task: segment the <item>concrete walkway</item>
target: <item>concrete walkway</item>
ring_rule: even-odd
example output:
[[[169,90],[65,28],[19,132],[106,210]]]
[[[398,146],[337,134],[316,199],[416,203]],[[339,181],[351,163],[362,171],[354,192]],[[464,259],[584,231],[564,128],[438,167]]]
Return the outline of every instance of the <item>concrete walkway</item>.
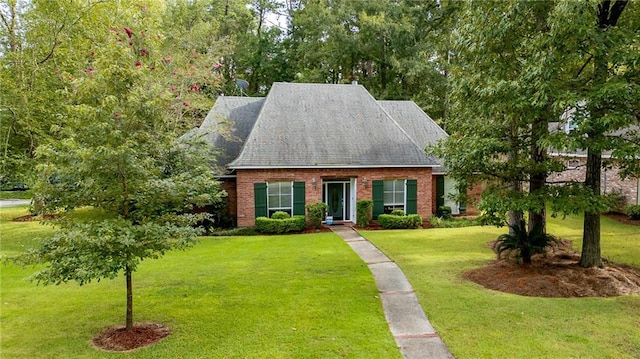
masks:
[[[0,208],[9,207],[13,207],[25,205],[29,205],[31,202],[31,200],[17,199],[4,199],[0,200]]]
[[[392,334],[405,359],[424,358],[454,358],[444,343],[429,322],[419,303],[411,285],[399,267],[371,243],[361,236],[354,230],[347,226],[331,226],[332,231],[341,236],[354,251],[361,257],[371,270],[380,293],[384,312]]]

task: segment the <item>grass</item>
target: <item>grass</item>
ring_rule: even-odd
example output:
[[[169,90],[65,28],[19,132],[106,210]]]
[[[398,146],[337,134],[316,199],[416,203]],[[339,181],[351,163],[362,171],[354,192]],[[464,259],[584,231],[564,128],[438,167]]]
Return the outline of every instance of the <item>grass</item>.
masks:
[[[32,199],[33,194],[33,190],[28,190],[24,191],[0,191],[0,199]]]
[[[118,358],[176,358],[180,357],[209,358],[399,358],[400,354],[386,324],[374,280],[366,266],[339,237],[331,232],[305,235],[234,237],[205,237],[194,247],[188,250],[167,253],[162,259],[144,261],[134,275],[134,315],[136,321],[152,321],[167,324],[172,330],[172,335],[155,345],[132,352],[118,354]],[[1,269],[0,336],[1,357],[6,358],[112,358],[115,354],[97,351],[89,343],[91,338],[106,327],[124,322],[125,308],[125,286],[123,278],[92,283],[81,287],[73,283],[56,286],[42,287],[24,280],[36,269],[3,265]],[[34,222],[15,223],[8,220],[26,213],[24,207],[0,209],[0,250],[3,255],[14,255],[36,244],[53,229]],[[79,215],[91,218],[86,212]]]
[[[463,279],[461,275],[465,270],[481,266],[494,259],[494,255],[485,244],[507,230],[490,227],[465,227],[467,228],[393,231],[368,231],[362,233],[400,266],[411,282],[432,324],[457,358],[640,358],[640,295],[610,298],[581,298],[559,299],[523,297],[489,290]],[[623,225],[603,216],[602,223],[602,255],[613,261],[640,267],[640,227]],[[550,219],[548,225],[549,232],[563,238],[572,239],[577,250],[581,247],[582,217],[568,217],[564,219]]]

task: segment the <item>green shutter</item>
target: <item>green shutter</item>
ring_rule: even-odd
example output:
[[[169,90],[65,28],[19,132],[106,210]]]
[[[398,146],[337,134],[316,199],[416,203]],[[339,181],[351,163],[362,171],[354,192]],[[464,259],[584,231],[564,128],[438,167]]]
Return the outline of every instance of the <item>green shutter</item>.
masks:
[[[372,189],[373,211],[373,219],[377,219],[378,215],[383,214],[384,212],[384,185],[383,180],[373,180],[372,183]]]
[[[436,211],[442,206],[444,206],[445,202],[445,189],[444,176],[436,176],[436,208],[432,210]]]
[[[293,215],[305,215],[305,182],[293,182]]]
[[[255,218],[262,217],[268,217],[267,208],[267,183],[255,183],[254,186]]]
[[[417,214],[417,180],[406,180],[406,195],[405,214]]]

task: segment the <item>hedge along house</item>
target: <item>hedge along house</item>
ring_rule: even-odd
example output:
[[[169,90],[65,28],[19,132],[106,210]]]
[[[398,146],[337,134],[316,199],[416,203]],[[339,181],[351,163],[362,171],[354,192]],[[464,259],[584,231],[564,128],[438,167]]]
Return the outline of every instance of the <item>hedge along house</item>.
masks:
[[[240,227],[253,226],[258,216],[270,216],[276,211],[285,211],[292,215],[305,215],[305,205],[321,201],[327,204],[334,221],[356,221],[356,202],[361,199],[372,199],[374,216],[400,208],[410,214],[417,213],[427,221],[438,205],[434,196],[445,188],[436,188],[437,177],[442,175],[440,160],[426,155],[423,148],[445,137],[446,133],[412,101],[376,101],[361,85],[275,83],[265,98],[231,97],[219,97],[200,127],[195,131],[216,149],[216,162],[224,188],[228,193],[229,212]]]

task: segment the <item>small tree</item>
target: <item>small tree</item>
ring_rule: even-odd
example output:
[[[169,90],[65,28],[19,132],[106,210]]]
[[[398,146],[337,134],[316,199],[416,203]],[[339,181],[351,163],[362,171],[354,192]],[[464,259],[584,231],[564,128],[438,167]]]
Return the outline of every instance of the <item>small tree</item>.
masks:
[[[510,225],[511,229],[510,233],[499,236],[495,246],[496,251],[499,257],[503,252],[515,252],[517,260],[522,260],[523,264],[528,265],[532,263],[532,255],[544,252],[546,248],[557,241],[554,237],[544,232],[543,227],[543,223],[539,222],[533,227],[531,231],[527,231],[527,225],[523,219],[516,225]]]
[[[190,100],[199,97],[199,87],[214,85],[205,74],[194,78],[197,68],[188,64],[177,64],[159,53],[161,37],[153,34],[153,23],[111,30],[104,44],[87,55],[87,68],[68,84],[68,97],[66,126],[57,131],[58,141],[38,149],[39,167],[35,192],[42,202],[46,211],[69,211],[82,206],[90,206],[101,210],[105,218],[84,222],[64,219],[54,236],[43,243],[41,248],[29,251],[18,259],[24,263],[42,263],[46,265],[30,278],[45,284],[59,284],[74,280],[81,284],[104,278],[114,278],[122,272],[126,278],[127,305],[126,312],[126,330],[133,330],[132,274],[143,259],[161,257],[166,251],[191,246],[201,230],[193,225],[205,216],[188,214],[194,207],[219,202],[223,193],[208,167],[204,152],[194,143],[182,143],[176,139],[181,132],[180,121],[190,109]]]

